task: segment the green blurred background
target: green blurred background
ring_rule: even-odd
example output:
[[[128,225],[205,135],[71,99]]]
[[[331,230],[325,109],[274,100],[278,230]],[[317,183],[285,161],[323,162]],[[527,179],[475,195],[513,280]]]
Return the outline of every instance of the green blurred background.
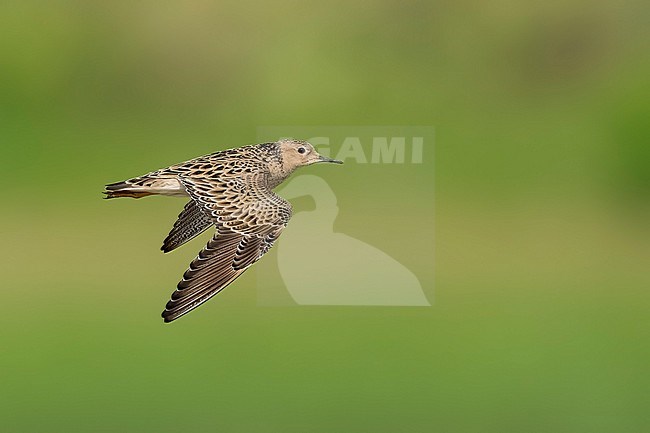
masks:
[[[281,2],[145,1],[140,2],[26,1],[0,3],[0,88],[2,313],[0,317],[0,428],[3,432],[70,431],[379,432],[638,432],[650,430],[650,291],[650,70],[647,1],[561,1]],[[389,251],[420,276],[433,308],[258,307],[256,274],[252,272],[196,312],[169,326],[158,315],[183,270],[205,241],[205,235],[173,254],[163,255],[157,249],[183,203],[171,198],[101,201],[102,185],[220,149],[254,142],[259,125],[431,125],[436,127],[435,169],[388,183],[378,192],[366,175],[381,176],[381,166],[310,167],[339,191],[339,225],[353,228],[366,242]],[[424,210],[418,213],[402,212],[405,199]]]

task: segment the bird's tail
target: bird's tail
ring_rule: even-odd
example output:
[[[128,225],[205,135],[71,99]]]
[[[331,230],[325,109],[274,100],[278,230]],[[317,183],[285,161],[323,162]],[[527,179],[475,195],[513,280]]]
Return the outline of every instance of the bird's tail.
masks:
[[[106,185],[103,192],[107,199],[114,198],[125,197],[140,198],[151,195],[187,196],[187,192],[177,178],[150,174],[148,175]]]
[[[126,182],[118,182],[116,183],[108,184],[103,192],[106,196],[106,199],[122,197],[126,197],[139,198],[154,194],[147,191],[143,191],[141,187],[137,187]]]

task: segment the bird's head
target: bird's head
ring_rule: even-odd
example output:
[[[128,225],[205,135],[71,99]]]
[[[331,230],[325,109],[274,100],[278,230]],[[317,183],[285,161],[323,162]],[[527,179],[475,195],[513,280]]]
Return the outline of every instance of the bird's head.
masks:
[[[325,162],[342,164],[342,161],[337,160],[326,157],[319,154],[310,143],[302,140],[288,139],[279,140],[278,143],[282,157],[282,163],[285,170],[290,172],[299,167],[321,162]]]

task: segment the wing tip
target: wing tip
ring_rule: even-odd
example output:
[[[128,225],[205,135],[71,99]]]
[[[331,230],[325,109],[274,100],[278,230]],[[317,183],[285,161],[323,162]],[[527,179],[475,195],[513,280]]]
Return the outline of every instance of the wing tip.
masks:
[[[113,191],[123,189],[129,187],[128,183],[124,181],[120,181],[120,182],[111,183],[105,185],[105,189],[108,191]]]
[[[166,309],[161,313],[161,317],[163,318],[164,323],[170,323],[179,317],[174,317],[173,313],[170,311]]]

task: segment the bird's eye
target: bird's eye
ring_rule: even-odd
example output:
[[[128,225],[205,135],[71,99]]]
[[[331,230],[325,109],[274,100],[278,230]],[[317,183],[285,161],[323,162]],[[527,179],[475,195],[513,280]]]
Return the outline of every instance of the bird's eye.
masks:
[[[303,147],[300,147],[299,149],[298,147],[298,151],[300,154],[304,154],[306,151],[307,150]]]

